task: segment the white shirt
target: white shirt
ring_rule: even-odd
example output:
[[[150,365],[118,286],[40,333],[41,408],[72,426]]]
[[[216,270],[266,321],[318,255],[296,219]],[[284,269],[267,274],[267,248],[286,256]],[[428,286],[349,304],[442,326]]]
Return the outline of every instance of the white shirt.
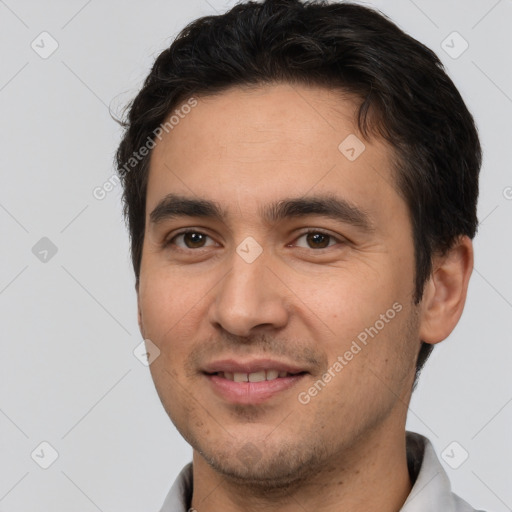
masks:
[[[412,489],[400,512],[481,512],[474,509],[466,502],[452,492],[448,477],[437,457],[430,441],[425,437],[413,432],[406,432],[408,466],[411,477],[414,482]],[[161,512],[188,512],[191,505],[192,491],[192,462],[184,467],[171,488],[160,511]]]

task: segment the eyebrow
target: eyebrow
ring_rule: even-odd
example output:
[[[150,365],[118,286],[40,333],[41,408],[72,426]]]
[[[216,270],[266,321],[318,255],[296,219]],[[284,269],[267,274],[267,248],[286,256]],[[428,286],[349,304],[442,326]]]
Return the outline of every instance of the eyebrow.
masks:
[[[259,214],[268,223],[275,223],[286,218],[299,218],[314,215],[318,215],[352,225],[369,232],[374,230],[374,226],[367,212],[345,199],[332,195],[322,195],[309,197],[290,198],[284,199],[266,206],[259,209]],[[228,215],[216,202],[203,199],[197,199],[175,194],[168,194],[161,200],[149,215],[150,223],[158,224],[164,221],[182,217],[191,217],[206,218],[223,222]]]

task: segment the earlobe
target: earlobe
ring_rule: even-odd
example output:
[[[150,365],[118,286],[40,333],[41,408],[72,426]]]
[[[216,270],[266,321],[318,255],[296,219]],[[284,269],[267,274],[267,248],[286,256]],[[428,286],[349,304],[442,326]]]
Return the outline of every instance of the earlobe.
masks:
[[[461,317],[466,298],[469,280],[473,267],[473,247],[470,237],[464,236],[459,238],[452,248],[443,255],[434,257],[432,274],[425,285],[421,308],[420,338],[427,343],[434,344],[444,340],[453,330]]]
[[[137,314],[138,320],[139,330],[143,338],[145,339],[143,324],[142,319],[142,314],[140,305],[140,301],[138,293],[137,294]]]
[[[139,328],[139,330],[143,338],[145,339],[143,324],[142,317],[142,313],[140,303],[140,283],[138,278],[136,279],[135,288],[137,300],[137,316]]]

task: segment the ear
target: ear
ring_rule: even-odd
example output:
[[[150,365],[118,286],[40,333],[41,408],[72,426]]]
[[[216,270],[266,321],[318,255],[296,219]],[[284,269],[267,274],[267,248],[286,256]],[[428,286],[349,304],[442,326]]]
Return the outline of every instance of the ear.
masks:
[[[465,304],[469,280],[473,269],[473,247],[471,239],[463,235],[452,248],[444,255],[434,257],[432,274],[425,285],[421,306],[420,339],[427,343],[434,344],[441,342],[453,331],[461,316]]]
[[[145,339],[143,324],[142,319],[142,314],[140,304],[139,284],[137,280],[135,287],[137,296],[137,314],[138,320],[139,330],[143,338]]]

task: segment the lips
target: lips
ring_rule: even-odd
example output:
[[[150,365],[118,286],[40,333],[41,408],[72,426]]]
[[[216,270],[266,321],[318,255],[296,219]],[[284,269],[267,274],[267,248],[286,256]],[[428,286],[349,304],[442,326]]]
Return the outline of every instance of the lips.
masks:
[[[265,380],[269,381],[285,377],[292,375],[292,374],[285,371],[280,371],[272,369],[268,369],[250,373],[238,372],[218,372],[217,375],[226,379],[236,382],[260,382]]]
[[[254,359],[246,361],[240,361],[232,359],[223,359],[207,364],[203,369],[204,373],[212,374],[224,372],[236,374],[236,373],[249,375],[253,373],[273,371],[277,371],[279,377],[279,373],[297,374],[308,371],[306,369],[286,362],[268,359]]]
[[[205,366],[203,371],[215,393],[223,399],[235,404],[257,404],[269,400],[276,395],[289,389],[305,376],[308,372],[304,369],[286,362],[265,359],[246,361],[237,361],[230,359],[217,361]]]

